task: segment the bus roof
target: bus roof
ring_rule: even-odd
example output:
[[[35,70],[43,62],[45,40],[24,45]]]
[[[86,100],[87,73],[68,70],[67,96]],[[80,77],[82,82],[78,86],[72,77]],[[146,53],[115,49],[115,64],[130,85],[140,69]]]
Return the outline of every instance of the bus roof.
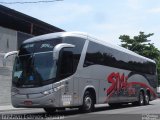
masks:
[[[83,32],[56,32],[58,33],[53,33],[37,36],[26,40],[21,44],[25,44],[35,42],[42,41],[48,39],[56,38],[61,37],[65,37],[69,36],[78,37],[85,38],[83,39],[89,38],[89,40],[97,43],[102,44],[108,47],[115,49],[119,51],[121,51],[128,54],[144,59],[149,61],[155,63],[155,61],[140,55],[132,51],[117,45],[112,45],[114,44],[109,43],[104,40],[96,39],[98,38],[94,37],[93,36]]]

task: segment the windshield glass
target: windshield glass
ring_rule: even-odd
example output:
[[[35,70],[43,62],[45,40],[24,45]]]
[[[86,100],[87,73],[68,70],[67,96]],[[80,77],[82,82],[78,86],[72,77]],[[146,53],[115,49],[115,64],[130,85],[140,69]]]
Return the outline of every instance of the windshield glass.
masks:
[[[15,60],[15,64],[13,70],[13,84],[17,86],[18,87],[36,87],[48,84],[55,82],[57,68],[56,63],[53,59],[53,50],[54,46],[60,42],[46,41],[44,42],[39,42],[23,45],[20,50],[19,56],[17,56]]]
[[[41,80],[46,81],[44,80],[48,80],[54,78],[55,78],[56,74],[56,65],[54,65],[53,56],[53,52],[51,51],[49,52],[35,54],[34,61],[34,66],[35,70],[37,73],[38,74],[39,74]]]

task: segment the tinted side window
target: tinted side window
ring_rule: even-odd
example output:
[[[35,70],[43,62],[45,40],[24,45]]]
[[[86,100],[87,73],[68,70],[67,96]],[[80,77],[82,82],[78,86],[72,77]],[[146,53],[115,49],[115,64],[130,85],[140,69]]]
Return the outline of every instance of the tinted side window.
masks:
[[[92,42],[89,42],[88,49],[87,50],[86,57],[84,63],[84,67],[86,67],[92,65],[99,64],[103,64],[105,57],[104,59],[103,55],[102,49],[104,49],[104,47],[99,45],[100,44],[96,44]],[[107,54],[104,55],[105,56],[107,56]]]
[[[113,67],[129,70],[138,72],[142,73],[155,74],[156,72],[156,68],[154,64],[154,63],[149,62],[140,58],[133,56],[123,52],[116,50],[112,48],[107,47],[100,44],[95,43],[90,41],[88,47],[85,60],[83,66],[86,67],[88,66],[97,64],[102,65]]]
[[[60,68],[60,78],[62,79],[71,75],[75,73],[77,69],[77,68],[80,58],[82,51],[85,41],[85,39],[74,37],[66,37],[65,39],[64,37],[63,43],[67,43],[75,45],[75,47],[73,48],[65,48],[61,51],[61,55],[59,56],[61,56],[60,65],[61,63]]]
[[[128,56],[129,61],[128,64],[128,69],[134,71],[142,73],[152,74],[156,74],[156,65],[153,63],[149,61],[145,60],[144,59],[129,55]]]
[[[73,52],[70,50],[73,48],[67,48],[69,49],[66,48],[65,50],[65,48],[61,51],[60,56],[60,64],[59,62],[60,66],[60,74],[59,75],[61,76],[58,76],[62,79],[71,75],[72,75],[73,71]]]
[[[87,50],[86,57],[84,63],[84,67],[85,67],[96,64],[115,67],[121,68],[125,68],[127,67],[126,62],[128,62],[127,55],[128,54],[123,53],[123,56],[121,52],[111,48],[92,42],[89,42],[89,45]]]

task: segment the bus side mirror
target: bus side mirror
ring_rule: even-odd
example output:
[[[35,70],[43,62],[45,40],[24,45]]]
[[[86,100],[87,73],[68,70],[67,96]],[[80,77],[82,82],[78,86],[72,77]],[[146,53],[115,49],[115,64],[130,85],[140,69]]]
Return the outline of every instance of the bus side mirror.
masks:
[[[57,45],[56,45],[53,50],[53,60],[58,60],[60,51],[62,50],[60,49],[67,48],[72,48],[76,46],[71,44],[65,43],[61,43]]]
[[[18,51],[12,51],[10,52],[9,52],[4,55],[3,62],[3,66],[6,66],[6,60],[9,56],[13,55],[18,54]]]

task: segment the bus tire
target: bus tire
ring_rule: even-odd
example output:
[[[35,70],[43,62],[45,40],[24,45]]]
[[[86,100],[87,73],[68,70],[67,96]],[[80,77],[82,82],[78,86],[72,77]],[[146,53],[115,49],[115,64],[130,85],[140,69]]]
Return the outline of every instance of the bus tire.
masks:
[[[83,100],[83,104],[82,105],[79,109],[81,112],[90,112],[94,111],[94,99],[92,94],[88,91],[87,90],[84,94]]]
[[[141,91],[139,92],[138,101],[131,103],[135,106],[143,106],[145,104],[145,100],[144,93]]]
[[[45,112],[49,114],[53,114],[56,110],[55,108],[43,108]]]
[[[150,98],[148,97],[150,97],[148,93],[146,93],[145,96],[145,103],[143,104],[148,105],[149,105],[149,102]]]
[[[138,103],[139,101],[139,106],[143,106],[145,103],[145,97],[143,92],[141,90],[139,95],[139,99]]]
[[[144,93],[141,91],[140,91],[138,99],[138,104],[139,106],[143,106],[145,102],[145,100]]]

